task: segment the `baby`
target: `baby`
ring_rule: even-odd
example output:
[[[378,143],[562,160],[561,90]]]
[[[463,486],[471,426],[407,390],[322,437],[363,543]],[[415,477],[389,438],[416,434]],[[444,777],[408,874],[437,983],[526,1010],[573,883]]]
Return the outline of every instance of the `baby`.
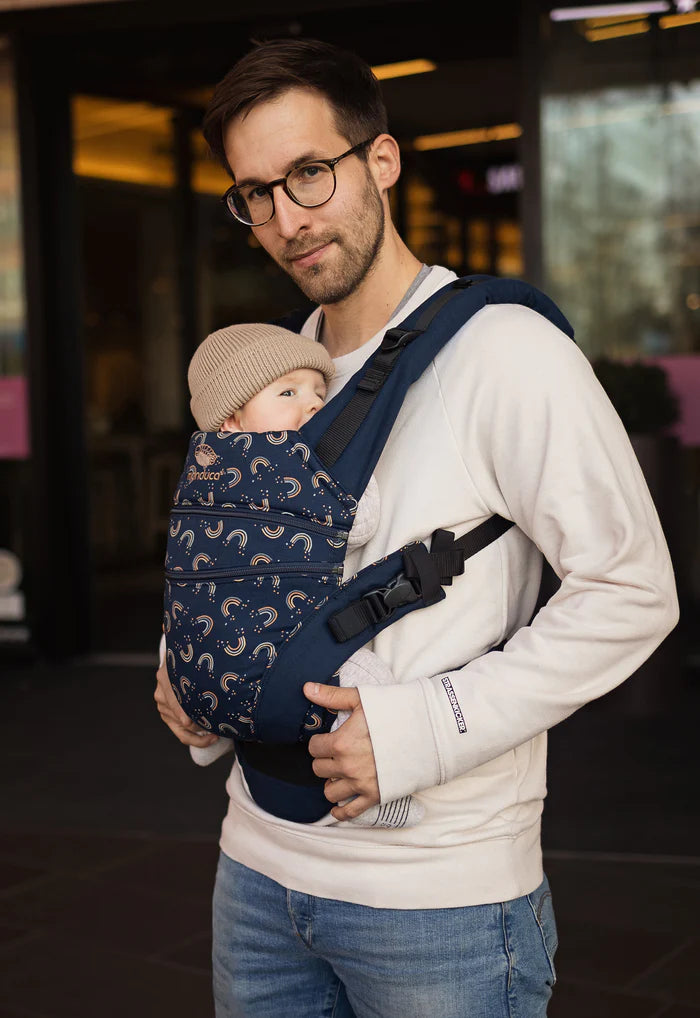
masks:
[[[333,362],[321,344],[274,325],[254,323],[227,327],[212,333],[197,348],[189,366],[188,375],[192,412],[199,428],[206,432],[264,432],[297,431],[323,406],[329,382],[334,374]],[[359,826],[398,827],[415,825],[423,818],[423,807],[411,796],[385,804],[374,806],[349,822]],[[394,682],[392,671],[368,648],[361,648],[337,670],[341,687]],[[376,479],[372,476],[360,501],[348,539],[348,547],[363,545],[376,532],[379,516],[379,495]],[[220,737],[215,744],[205,748],[191,747],[190,752],[196,764],[207,765],[234,747],[232,740]],[[347,720],[348,712],[340,712],[332,730]],[[161,644],[161,661],[165,651]]]

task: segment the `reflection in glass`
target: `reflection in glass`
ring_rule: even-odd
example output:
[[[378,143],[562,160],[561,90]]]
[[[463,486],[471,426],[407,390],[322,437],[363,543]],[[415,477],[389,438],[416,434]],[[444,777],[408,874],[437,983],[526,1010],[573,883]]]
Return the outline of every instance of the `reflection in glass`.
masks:
[[[694,307],[694,294],[700,293],[700,79],[691,82],[610,88],[576,94],[547,96],[543,102],[543,231],[547,288],[576,324],[578,341],[590,358],[604,353],[619,357],[700,352],[700,313]]]

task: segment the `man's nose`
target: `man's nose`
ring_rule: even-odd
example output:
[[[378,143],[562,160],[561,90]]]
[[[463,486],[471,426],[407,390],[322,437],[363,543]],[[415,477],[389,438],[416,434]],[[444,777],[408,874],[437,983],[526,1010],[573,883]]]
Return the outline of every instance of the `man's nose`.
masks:
[[[282,187],[278,186],[274,190],[274,201],[275,213],[273,221],[279,236],[285,239],[292,239],[298,234],[299,230],[309,225],[311,210],[299,205],[290,199]]]

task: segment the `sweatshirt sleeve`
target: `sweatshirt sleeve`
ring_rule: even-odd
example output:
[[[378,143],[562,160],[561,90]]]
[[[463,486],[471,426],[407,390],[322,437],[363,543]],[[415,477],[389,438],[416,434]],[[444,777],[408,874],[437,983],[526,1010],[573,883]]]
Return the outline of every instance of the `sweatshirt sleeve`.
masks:
[[[659,520],[626,432],[583,353],[554,326],[529,309],[510,307],[485,311],[491,317],[452,341],[470,345],[458,358],[459,370],[442,353],[435,362],[447,417],[469,473],[490,511],[510,519],[538,546],[563,583],[531,623],[511,633],[503,651],[485,654],[457,669],[399,684],[359,689],[374,748],[382,802],[446,782],[510,750],[557,724],[584,704],[612,690],[640,666],[678,622],[678,606],[671,563]],[[462,371],[477,372],[478,384],[469,387],[470,400],[465,399]],[[514,530],[501,537],[505,557]]]

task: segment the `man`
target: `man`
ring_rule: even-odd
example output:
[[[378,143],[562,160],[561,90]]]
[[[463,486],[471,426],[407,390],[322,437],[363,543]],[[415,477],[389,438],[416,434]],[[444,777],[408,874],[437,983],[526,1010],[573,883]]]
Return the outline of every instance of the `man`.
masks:
[[[540,817],[545,790],[546,731],[584,703],[609,691],[637,668],[678,621],[671,565],[656,514],[624,430],[578,347],[543,318],[522,306],[486,307],[455,335],[409,392],[376,470],[383,506],[376,536],[346,559],[346,576],[415,538],[427,541],[437,527],[463,534],[497,512],[517,525],[471,561],[440,604],[406,617],[377,636],[372,648],[393,670],[395,684],[349,690],[307,683],[305,693],[315,703],[353,712],[336,733],[315,736],[308,745],[333,810],[328,822],[305,826],[278,820],[256,807],[235,763],[227,784],[231,804],[223,825],[214,906],[214,977],[217,1016],[379,1016],[383,1018],[544,1017],[554,978],[555,926],[540,849]],[[300,40],[265,43],[242,59],[217,88],[205,120],[205,137],[234,179],[228,207],[318,307],[302,330],[322,342],[336,361],[332,397],[378,346],[382,334],[455,275],[442,267],[423,267],[402,242],[390,218],[388,192],[401,172],[398,146],[388,132],[378,85],[362,60],[322,43]],[[415,828],[387,831],[334,823],[404,794],[419,794],[426,816]],[[156,696],[162,718],[183,743],[194,746],[210,743],[180,711],[161,668]],[[543,553],[563,581],[559,590],[529,625],[537,596]],[[505,640],[504,652],[487,652]]]

